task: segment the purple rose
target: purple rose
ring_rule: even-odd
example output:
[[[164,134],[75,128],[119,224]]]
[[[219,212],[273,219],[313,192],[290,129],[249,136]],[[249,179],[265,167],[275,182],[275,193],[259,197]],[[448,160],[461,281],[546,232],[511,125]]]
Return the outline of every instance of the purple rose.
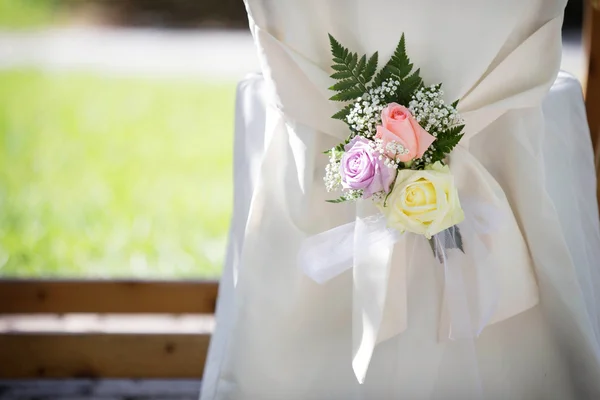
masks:
[[[370,198],[374,193],[381,191],[389,192],[395,173],[395,169],[384,165],[384,160],[379,160],[379,156],[370,145],[371,141],[361,136],[355,136],[345,147],[345,152],[341,160],[340,172],[342,187],[346,189],[363,190],[363,198]]]

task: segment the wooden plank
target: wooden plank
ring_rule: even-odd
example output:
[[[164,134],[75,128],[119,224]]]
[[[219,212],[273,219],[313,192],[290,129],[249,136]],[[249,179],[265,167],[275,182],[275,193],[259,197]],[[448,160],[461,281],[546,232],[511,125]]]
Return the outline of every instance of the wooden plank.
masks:
[[[596,171],[600,173],[600,1],[596,0],[586,0],[584,15],[583,39],[587,60],[588,70],[586,80],[584,83],[586,103],[587,115],[595,156]],[[600,205],[600,174],[598,174],[597,187],[597,193],[599,205]]]
[[[177,378],[197,379],[201,377],[211,335],[185,335],[113,334],[97,334],[73,335],[56,333],[58,334],[12,334],[0,335],[0,379],[43,378],[158,378],[170,379]]]
[[[587,62],[587,75],[584,83],[587,113],[594,148],[597,156],[596,160],[598,161],[600,140],[600,8],[600,2],[596,0],[586,0],[586,4],[584,17],[583,40]]]
[[[167,313],[182,314],[191,313],[210,314],[214,313],[219,283],[210,281],[202,282],[138,281],[55,281],[33,280],[0,280],[0,314],[55,313],[142,313],[163,314]]]
[[[174,400],[198,400],[202,382],[198,379],[72,379],[24,379],[22,380],[0,380],[0,399],[5,400],[32,399],[91,400],[124,400],[128,399],[147,400],[163,400],[167,399]]]
[[[5,314],[0,316],[0,334],[38,333],[37,334],[61,332],[67,334],[140,334],[190,334],[209,333],[213,332],[215,324],[214,315],[208,314],[58,314]]]

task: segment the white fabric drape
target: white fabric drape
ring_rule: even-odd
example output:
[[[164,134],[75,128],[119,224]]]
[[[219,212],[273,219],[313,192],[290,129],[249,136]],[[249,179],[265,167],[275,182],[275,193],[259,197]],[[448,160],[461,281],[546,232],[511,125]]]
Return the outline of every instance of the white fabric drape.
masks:
[[[457,399],[592,399],[600,396],[600,325],[598,307],[600,284],[600,239],[593,164],[580,87],[574,79],[561,73],[555,82],[560,56],[560,26],[564,1],[472,0],[437,2],[431,1],[247,1],[251,25],[261,57],[264,79],[254,75],[239,87],[236,126],[236,197],[229,252],[222,281],[215,332],[204,378],[202,399]],[[320,153],[346,135],[343,124],[329,118],[337,106],[327,101],[329,84],[327,31],[358,51],[380,51],[380,59],[386,59],[402,32],[406,32],[408,52],[427,83],[443,82],[448,99],[460,98],[468,132],[460,150],[454,153],[450,164],[458,179],[473,181],[473,173],[485,175],[504,200],[513,234],[492,240],[497,252],[498,287],[504,310],[476,341],[439,341],[438,333],[443,313],[443,270],[425,267],[434,264],[427,241],[415,239],[395,248],[378,313],[377,346],[371,345],[365,384],[359,385],[352,367],[352,272],[345,273],[321,286],[308,279],[296,265],[296,256],[303,238],[353,220],[354,212],[352,205],[328,205],[321,178],[326,158]],[[406,268],[408,257],[423,257],[423,266]],[[475,195],[483,189],[472,185]]]

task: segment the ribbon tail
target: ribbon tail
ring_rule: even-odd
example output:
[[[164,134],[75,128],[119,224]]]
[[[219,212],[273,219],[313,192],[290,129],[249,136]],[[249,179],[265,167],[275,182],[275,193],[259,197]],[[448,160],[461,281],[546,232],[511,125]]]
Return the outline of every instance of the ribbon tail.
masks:
[[[354,252],[354,243],[355,227],[356,223],[352,222],[344,225],[339,226],[330,230],[307,238],[302,244],[298,254],[298,263],[303,272],[314,281],[320,284],[324,284],[333,278],[341,274],[352,267],[352,256]]]
[[[384,215],[376,211],[368,201],[358,201],[356,221],[307,238],[302,243],[298,256],[298,264],[305,274],[317,283],[323,284],[353,267],[353,313],[352,317],[353,367],[357,379],[360,383],[364,382],[374,348],[381,341],[405,330],[407,325],[406,288],[406,264],[398,272],[399,282],[394,282],[395,290],[391,299],[387,294],[390,277],[391,259],[395,243],[403,236],[396,230],[387,228]],[[386,301],[391,303],[386,309]]]
[[[439,335],[441,341],[449,339],[454,340],[478,337],[484,327],[488,325],[498,306],[498,291],[494,269],[489,250],[481,238],[481,232],[474,223],[476,219],[472,217],[467,219],[454,230],[448,230],[434,236],[434,245],[438,260],[444,269],[444,291]],[[459,228],[461,233],[460,246],[453,232],[458,232]]]
[[[364,382],[374,348],[377,342],[384,312],[392,254],[397,235],[390,235],[385,226],[386,220],[382,215],[375,221],[364,220],[360,218],[362,208],[361,201],[357,205],[357,219],[355,227],[354,243],[353,288],[353,360],[352,365],[359,384]],[[376,236],[380,236],[375,240],[367,240],[368,236],[372,239]],[[368,241],[369,245],[365,246]]]

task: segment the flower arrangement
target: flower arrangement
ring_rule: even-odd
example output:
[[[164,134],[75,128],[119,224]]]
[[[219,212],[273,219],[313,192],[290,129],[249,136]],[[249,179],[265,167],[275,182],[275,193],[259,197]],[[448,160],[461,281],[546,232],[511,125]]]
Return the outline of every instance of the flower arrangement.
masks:
[[[366,55],[359,56],[340,44],[333,36],[329,35],[333,60],[331,77],[338,81],[328,89],[336,92],[330,100],[347,103],[344,108],[331,117],[344,121],[351,132],[345,142],[325,152],[330,158],[323,178],[328,192],[342,192],[338,199],[328,201],[334,203],[370,198],[385,216],[389,227],[422,235],[430,239],[437,234],[447,230],[463,250],[457,225],[465,218],[450,169],[445,163],[446,157],[462,138],[464,125],[457,111],[458,100],[450,105],[445,103],[441,84],[425,87],[418,68],[415,72],[406,53],[404,34],[401,38],[390,60],[377,72],[378,56],[377,52],[367,59]]]

